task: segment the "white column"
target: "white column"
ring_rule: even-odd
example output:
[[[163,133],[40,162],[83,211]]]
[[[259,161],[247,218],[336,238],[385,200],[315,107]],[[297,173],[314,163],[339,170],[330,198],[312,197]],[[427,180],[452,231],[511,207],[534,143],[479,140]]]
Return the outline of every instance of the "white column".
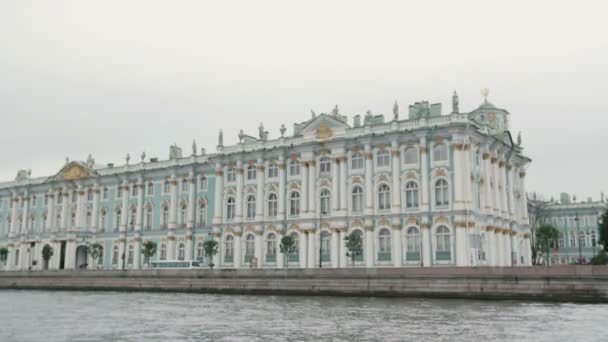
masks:
[[[496,231],[495,229],[496,238],[496,242],[497,262],[497,266],[504,266],[504,251],[503,249],[504,245],[503,238],[502,229],[497,229]]]
[[[490,160],[490,156],[488,152],[484,152],[482,157],[483,161],[482,161],[484,176],[484,189],[485,193],[484,200],[484,212],[488,214],[493,214],[494,200],[493,195],[493,191],[491,182],[492,174],[492,165]]]
[[[23,205],[23,217],[21,229],[21,234],[25,234],[29,233],[27,225],[29,220],[29,195],[26,191],[23,198],[22,197]],[[19,261],[21,262],[21,260],[25,259],[25,256],[26,255],[22,254],[23,258]]]
[[[349,193],[348,188],[347,172],[348,166],[348,158],[344,155],[340,157],[340,165],[339,163],[340,171],[339,181],[340,187],[339,185],[340,201],[340,207],[341,215],[344,216],[348,213],[347,206],[347,194]]]
[[[99,217],[100,192],[99,185],[96,184],[93,189],[93,204],[91,220],[91,231],[93,232],[97,232],[98,228],[99,221],[98,217]]]
[[[68,222],[68,216],[69,196],[69,192],[64,189],[64,190],[61,194],[62,197],[63,195],[62,204],[61,222],[61,226],[60,230],[65,232],[69,229],[67,228]]]
[[[516,179],[514,169],[511,165],[507,165],[506,170],[508,189],[507,187],[508,193],[507,191],[508,199],[508,212],[509,218],[513,218],[519,221],[519,219],[516,215],[518,211],[514,201],[514,192]]]
[[[401,229],[401,225],[393,225],[392,234],[392,244],[393,250],[392,254],[393,264],[396,268],[402,266],[402,248]]]
[[[260,158],[258,161],[256,173],[257,186],[256,203],[256,221],[261,222],[264,218],[264,207],[265,202],[264,191],[265,169],[263,160]],[[261,259],[258,259],[260,265],[261,263]]]
[[[308,187],[309,177],[308,173],[309,171],[308,167],[308,163],[307,161],[303,161],[301,167],[302,165],[302,178],[301,197],[300,201],[301,205],[301,212],[305,214],[309,213],[308,212],[308,191],[309,191]]]
[[[391,213],[394,214],[399,214],[401,211],[401,198],[400,175],[400,165],[401,167],[399,146],[397,141],[393,141],[391,154],[392,158],[391,162],[392,170],[392,181],[391,198],[392,196]]]
[[[17,221],[18,223],[17,217],[18,207],[20,203],[19,202],[19,197],[18,197],[14,194],[12,200],[11,198],[12,203],[11,216],[11,223],[9,229],[9,231],[11,235],[15,235],[17,232]]]
[[[316,262],[316,257],[317,253],[316,248],[316,232],[314,229],[310,229],[308,233],[308,248],[307,259],[308,257],[307,266],[309,268],[315,268],[317,267]]]
[[[126,182],[122,182],[122,193],[121,220],[120,225],[119,227],[121,232],[125,232],[126,231],[129,214],[128,210],[128,206],[129,188]],[[175,203],[172,200],[172,204]]]
[[[512,237],[510,230],[509,232],[506,236],[506,242],[505,240],[506,248],[507,260],[506,265],[509,266],[513,266],[512,253],[513,252],[512,247],[512,243],[513,235]]]
[[[423,261],[422,259],[423,265],[424,267],[428,267],[432,266],[431,263],[431,244],[430,229],[428,223],[423,223],[422,225],[421,223],[422,243],[422,255]]]
[[[83,231],[84,224],[85,208],[86,207],[85,202],[85,189],[81,186],[79,186],[77,192],[76,212],[75,221],[75,227],[70,227],[76,231]]]
[[[527,199],[526,193],[525,182],[525,178],[526,172],[524,169],[520,169],[519,171],[520,187],[522,199],[521,204],[521,221],[524,222],[528,223]],[[531,258],[529,262],[531,263]],[[526,240],[530,240],[529,238]]]
[[[257,263],[256,268],[262,268],[263,264],[263,231],[262,229],[258,227],[255,232],[255,256],[257,260]]]
[[[464,210],[463,181],[464,175],[464,171],[462,165],[462,152],[463,146],[462,142],[458,141],[453,143],[453,153],[454,175],[454,210]]]
[[[141,249],[141,239],[137,238],[134,243],[134,247],[133,264],[133,269],[140,269]]]
[[[340,229],[339,236],[339,266],[343,268],[347,266],[347,261],[348,259],[346,255],[347,251],[346,246],[345,248],[346,227],[344,227]]]
[[[493,212],[494,210],[494,215],[499,216],[500,216],[501,208],[501,202],[499,188],[500,181],[499,176],[498,168],[497,157],[492,157],[491,162],[492,171],[494,179],[493,195],[494,199],[493,200],[494,205]]]
[[[331,256],[330,254],[332,267],[335,268],[339,267],[339,249],[340,251],[339,242],[339,234],[338,230],[334,227],[332,227],[331,232]]]
[[[172,175],[170,183],[171,187],[169,215],[169,219],[168,228],[170,230],[175,230],[177,226],[177,201],[178,181],[175,175]]]
[[[455,247],[456,257],[456,266],[460,266],[460,267],[468,265],[468,256],[467,241],[466,228],[463,223],[456,223],[455,227],[456,249]]]
[[[373,267],[374,265],[373,234],[373,224],[372,226],[371,224],[366,226],[365,231],[365,261],[366,267]]]
[[[194,173],[190,173],[189,180],[190,184],[189,188],[188,213],[187,211],[188,216],[187,229],[189,230],[189,234],[192,235],[191,231],[194,227],[194,218],[197,205],[195,197],[196,185],[197,187],[196,181],[196,177]],[[187,248],[186,255],[191,254],[191,248]],[[142,186],[142,193],[144,189]],[[140,207],[138,205],[138,212]],[[190,258],[186,260],[191,260]],[[139,217],[139,212],[138,215]],[[190,243],[191,245],[191,240]]]
[[[364,211],[365,215],[372,215],[374,211],[373,197],[374,193],[373,188],[373,156],[370,144],[366,144],[364,148],[365,166],[365,209]]]
[[[316,203],[318,195],[316,189],[316,161],[314,158],[309,162],[309,166],[308,177],[309,177],[308,184],[309,189],[308,190],[308,209],[310,213],[311,217],[316,217]]]
[[[242,248],[243,250],[242,241],[242,230],[240,226],[236,231],[234,235],[234,248],[233,263],[234,267],[238,269],[239,268],[241,267],[242,255]]]
[[[420,210],[423,212],[428,211],[429,207],[429,194],[428,190],[429,186],[428,176],[429,178],[428,169],[428,149],[426,145],[426,138],[421,136],[420,141],[420,156],[421,178],[421,201]],[[423,262],[426,267],[426,262],[423,261]]]
[[[507,174],[504,161],[500,161],[499,164],[499,169],[498,171],[500,175],[501,181],[501,186],[502,190],[501,195],[501,216],[505,218],[507,218],[508,212],[508,204],[507,187],[506,182]]]
[[[280,248],[280,244],[283,237],[284,236],[282,232],[284,228],[283,227],[282,225],[278,225],[278,230],[276,234],[277,238],[277,243],[276,258],[277,256],[276,262],[276,266],[279,270],[280,269],[284,268],[284,256]],[[281,167],[279,164],[279,171]]]
[[[332,175],[332,180],[331,203],[331,211],[335,216],[335,213],[339,211],[340,207],[339,200],[340,196],[339,191],[339,186],[341,179],[339,178],[340,158],[339,156],[333,156],[332,159],[331,171]]]
[[[307,253],[308,239],[307,234],[305,229],[301,229],[300,231],[299,244],[300,242],[299,251],[299,256],[300,268],[306,268],[307,266]]]
[[[215,171],[215,180],[214,203],[214,218],[213,223],[218,224],[222,222],[223,194],[223,172],[219,163],[217,163]]]
[[[495,244],[494,243],[494,229],[489,226],[485,228],[486,230],[487,245],[486,246],[486,264],[489,266],[495,266],[494,249]]]
[[[236,209],[235,216],[235,222],[243,222],[243,205],[244,207],[243,198],[244,176],[244,169],[240,160],[237,161],[236,174],[237,172],[236,179],[237,182],[236,187],[236,192],[237,192],[235,200],[235,205]]]
[[[282,156],[281,155],[278,164],[279,189],[278,192],[278,200],[277,209],[279,218],[283,218],[285,213],[285,166],[286,166]]]
[[[44,228],[46,232],[50,232],[52,230],[53,224],[55,221],[54,207],[55,203],[54,196],[53,192],[49,190],[49,191],[50,192],[45,195],[47,199],[47,218],[46,225]]]

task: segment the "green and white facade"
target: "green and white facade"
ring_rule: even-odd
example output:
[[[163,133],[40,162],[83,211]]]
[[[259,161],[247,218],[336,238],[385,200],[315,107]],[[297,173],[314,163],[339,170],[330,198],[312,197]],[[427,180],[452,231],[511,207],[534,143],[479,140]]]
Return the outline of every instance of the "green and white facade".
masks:
[[[235,145],[224,145],[221,131],[215,154],[200,153],[193,145],[191,156],[182,156],[181,149],[172,145],[169,160],[146,160],[143,155],[140,162],[101,166],[92,160],[67,162],[56,175],[31,179],[29,172],[21,171],[15,181],[0,183],[0,246],[8,247],[9,255],[3,270],[43,269],[41,250],[48,243],[55,252],[47,266],[51,269],[79,269],[81,265],[103,269],[147,267],[139,251],[144,240],[153,240],[159,245],[153,260],[187,260],[203,258],[202,241],[216,238],[220,247],[213,261],[218,268],[269,268],[296,267],[306,268],[350,266],[344,240],[348,234],[360,234],[364,248],[354,264],[360,267],[430,267],[450,265],[463,266],[505,266],[530,264],[529,226],[524,180],[530,159],[524,155],[520,139],[514,143],[509,130],[509,113],[485,101],[475,110],[465,113],[458,111],[458,96],[454,93],[451,114],[441,114],[441,105],[422,102],[410,106],[408,118],[401,121],[397,104],[390,119],[369,113],[355,116],[352,127],[336,107],[331,113],[311,116],[309,120],[294,125],[293,135],[287,136],[282,126],[280,137],[271,140],[261,124],[257,138],[241,133]],[[292,234],[297,240],[297,252],[286,257],[281,254],[279,244],[285,234]],[[93,242],[100,242],[105,249],[99,260],[91,260],[86,248]]]
[[[607,208],[607,204],[603,197],[599,201],[595,201],[588,199],[587,201],[577,202],[566,193],[561,193],[559,201],[551,201],[543,203],[540,212],[542,216],[541,222],[551,224],[559,230],[558,244],[557,248],[552,248],[549,260],[551,264],[573,264],[578,262],[579,257],[583,258],[584,262],[587,262],[597,254],[602,248],[598,241],[599,240],[598,221]]]

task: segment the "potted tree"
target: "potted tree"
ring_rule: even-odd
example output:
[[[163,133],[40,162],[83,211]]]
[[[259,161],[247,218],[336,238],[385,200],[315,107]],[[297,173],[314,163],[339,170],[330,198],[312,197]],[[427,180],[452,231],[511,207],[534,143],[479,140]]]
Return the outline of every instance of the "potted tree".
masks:
[[[52,257],[54,253],[53,248],[49,245],[48,244],[44,246],[42,250],[42,258],[44,262],[43,265],[44,270],[48,270],[48,266],[50,258]]]
[[[351,258],[352,267],[354,268],[355,264],[355,257],[361,255],[363,251],[363,245],[362,240],[360,235],[353,232],[345,238],[345,246],[347,250],[346,256]]]
[[[8,253],[8,249],[5,247],[1,247],[0,250],[0,264],[3,265],[7,259]]]
[[[90,245],[88,250],[90,255],[91,255],[92,261],[92,265],[93,265],[92,269],[95,269],[95,265],[100,255],[102,254],[103,248],[102,244],[98,242],[94,242],[94,243]]]
[[[286,235],[281,239],[280,248],[281,253],[283,253],[283,257],[285,261],[285,267],[288,268],[289,258],[290,255],[294,253],[296,248],[295,244],[295,240],[293,236],[290,235]]]
[[[214,266],[212,259],[217,253],[218,251],[218,243],[216,240],[210,239],[212,240],[207,240],[203,243],[203,247],[205,255],[209,258],[209,266],[211,270],[215,265]]]
[[[153,241],[147,240],[142,244],[142,248],[141,252],[144,256],[144,261],[146,261],[147,259],[148,268],[150,268],[150,262],[151,258],[155,255],[157,248],[157,244]]]

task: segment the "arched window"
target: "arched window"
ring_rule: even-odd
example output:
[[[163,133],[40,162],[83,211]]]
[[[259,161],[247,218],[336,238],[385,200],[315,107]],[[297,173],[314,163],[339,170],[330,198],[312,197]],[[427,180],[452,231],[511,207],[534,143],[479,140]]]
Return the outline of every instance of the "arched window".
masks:
[[[234,220],[235,214],[235,200],[233,197],[229,197],[227,200],[226,209],[226,219],[229,220]]]
[[[160,247],[160,260],[166,260],[167,256],[167,248],[166,244],[162,243]]]
[[[208,185],[207,178],[205,176],[201,176],[199,179],[199,187],[200,191],[207,191],[208,187]]]
[[[300,162],[296,160],[290,160],[289,165],[289,175],[292,176],[299,176],[300,174]]]
[[[170,193],[170,182],[167,180],[166,180],[163,185],[163,192],[166,194]]]
[[[236,181],[236,170],[233,168],[229,168],[226,173],[226,181],[230,183]]]
[[[391,261],[391,234],[390,229],[384,228],[379,231],[378,237],[379,246],[378,253],[378,261]]]
[[[436,233],[436,260],[450,260],[451,256],[450,254],[451,248],[450,233],[449,229],[445,226],[438,226]]]
[[[233,262],[234,248],[234,239],[232,235],[228,235],[225,237],[224,246],[224,261],[225,263],[229,263]]]
[[[102,209],[100,218],[100,222],[99,229],[100,231],[104,231],[106,227],[107,217],[107,213],[106,209]]]
[[[245,262],[251,262],[252,257],[255,255],[255,239],[254,235],[250,234],[248,234],[245,239]]]
[[[165,203],[162,208],[162,209],[161,228],[166,229],[167,229],[168,225],[169,213],[169,209],[167,205]]]
[[[447,149],[447,145],[443,143],[439,143],[434,145],[433,150],[433,161],[447,161],[448,157]]]
[[[153,213],[152,207],[151,205],[147,205],[146,207],[145,220],[144,227],[145,225],[145,230],[151,230]]]
[[[449,205],[449,193],[448,184],[446,180],[444,179],[440,179],[436,181],[435,186],[435,202],[436,206],[445,206]]]
[[[134,247],[133,245],[129,245],[127,258],[127,262],[129,265],[133,264],[134,252]]]
[[[277,195],[273,193],[271,193],[268,197],[268,203],[267,208],[268,206],[268,216],[271,217],[276,217],[277,215],[277,208],[278,204]]]
[[[113,248],[112,259],[112,263],[113,265],[117,265],[118,264],[119,252],[119,247],[116,245],[114,245]]]
[[[275,262],[276,260],[276,253],[277,243],[276,236],[274,233],[270,233],[267,235],[266,242],[266,262]]]
[[[120,209],[117,209],[115,213],[116,213],[115,225],[114,230],[117,232],[120,226],[121,220],[121,214],[122,214]]]
[[[19,265],[19,261],[20,251],[21,250],[17,249],[15,251],[15,266],[18,266]]]
[[[405,149],[404,154],[404,163],[407,164],[416,164],[418,161],[418,152],[416,147],[409,147]]]
[[[75,227],[76,223],[76,213],[74,212],[72,212],[70,218],[70,225],[71,227]],[[28,220],[27,216],[25,219],[26,221],[26,227],[28,222]]]
[[[363,154],[358,152],[359,153],[353,153],[351,157],[351,170],[359,170],[363,169],[364,160],[363,158]]]
[[[116,195],[116,199],[121,199],[123,195],[123,187],[119,185],[117,187]]]
[[[252,219],[255,217],[256,207],[256,200],[255,196],[251,195],[250,194],[247,198],[247,211],[246,216],[248,219]]]
[[[197,243],[196,254],[196,259],[199,261],[203,261],[204,257],[204,246],[202,241],[200,241]]]
[[[130,230],[134,230],[134,226],[136,221],[137,211],[138,210],[135,207],[131,208],[131,209],[129,221],[129,228]]]
[[[185,228],[186,227],[187,219],[187,211],[188,207],[187,203],[183,202],[181,205],[180,212],[180,226],[181,228]]]
[[[87,210],[85,222],[87,227],[90,227],[91,225],[92,214],[90,210]],[[43,217],[43,220],[46,221],[46,217]]]
[[[585,233],[584,231],[580,231],[579,236],[579,241],[580,245],[582,248],[586,247],[586,238]]]
[[[185,247],[184,243],[180,243],[178,246],[178,260],[185,260]]]
[[[386,149],[382,149],[384,150],[379,150],[377,153],[377,166],[380,167],[389,167],[390,165],[390,155],[388,150]]]
[[[147,186],[147,195],[149,196],[153,196],[154,192],[154,184],[151,182],[149,182]]]
[[[103,188],[102,197],[105,201],[106,200],[109,198],[109,189],[106,187]],[[62,196],[58,196],[58,200],[60,197]],[[60,203],[61,201],[59,200],[58,202]]]
[[[46,231],[47,225],[47,216],[45,213],[42,217],[42,229],[40,230],[45,231]]]
[[[406,184],[406,208],[410,209],[417,208],[418,208],[419,204],[419,195],[418,186],[416,182],[411,181],[407,183]]]
[[[363,208],[363,191],[361,187],[359,186],[354,186],[352,190],[352,210],[354,213],[358,213],[362,212]]]
[[[406,260],[411,261],[420,261],[421,242],[419,229],[415,227],[409,227],[407,231],[407,247]]]
[[[99,253],[97,263],[98,265],[96,266],[102,266],[104,262],[103,261],[104,248],[102,247],[99,248]]]
[[[326,189],[322,189],[320,195],[320,207],[321,213],[322,215],[326,215],[330,213],[330,200],[331,198],[330,191]]]
[[[248,165],[246,171],[247,169],[247,180],[255,180],[256,178],[256,166],[254,165]]]
[[[383,184],[379,186],[378,191],[378,209],[381,210],[386,210],[390,209],[390,188],[387,184]]]
[[[206,202],[202,201],[199,202],[198,223],[198,227],[201,228],[205,227],[207,222],[207,209]]]
[[[276,163],[270,163],[268,167],[268,178],[271,179],[278,177],[278,167]]]
[[[87,194],[87,201],[92,201],[93,199],[93,191],[92,189],[88,189]]]
[[[321,233],[320,240],[320,244],[321,252],[320,250],[321,260],[323,262],[330,262],[331,260],[331,234],[326,231],[322,231]]]
[[[575,233],[571,231],[569,235],[570,235],[570,247],[577,247],[576,242],[576,240]]]
[[[182,182],[182,192],[188,192],[189,188],[189,184],[188,179],[183,179]]]
[[[300,215],[300,194],[295,191],[290,194],[290,215],[296,216],[295,215]]]
[[[135,183],[132,187],[132,197],[137,197],[138,193],[138,185],[136,184]]]
[[[319,161],[319,170],[320,174],[329,174],[331,170],[331,162],[329,158],[327,157],[321,157]]]

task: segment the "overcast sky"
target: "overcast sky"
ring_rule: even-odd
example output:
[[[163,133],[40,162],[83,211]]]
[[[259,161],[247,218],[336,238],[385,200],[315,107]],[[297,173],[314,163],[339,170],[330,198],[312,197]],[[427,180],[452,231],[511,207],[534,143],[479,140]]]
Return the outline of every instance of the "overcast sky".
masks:
[[[576,194],[581,199],[607,190],[608,112],[606,102],[608,90],[608,8],[600,2],[574,1],[411,1],[241,1],[9,1],[0,1],[0,181],[13,180],[18,169],[32,169],[33,178],[57,173],[67,157],[84,161],[90,152],[99,163],[123,163],[127,152],[136,160],[144,149],[149,157],[168,158],[169,145],[175,142],[189,154],[192,140],[214,153],[219,129],[223,127],[225,144],[235,144],[239,128],[255,136],[260,120],[275,138],[282,122],[291,130],[293,123],[309,119],[311,110],[327,113],[336,103],[348,117],[369,111],[390,115],[394,100],[399,101],[404,116],[408,104],[422,100],[443,103],[444,112],[449,112],[451,92],[455,89],[460,93],[462,112],[472,110],[482,102],[480,88],[490,88],[489,101],[510,111],[513,136],[522,130],[524,151],[533,161],[527,176],[527,188],[556,196],[562,191]]]

